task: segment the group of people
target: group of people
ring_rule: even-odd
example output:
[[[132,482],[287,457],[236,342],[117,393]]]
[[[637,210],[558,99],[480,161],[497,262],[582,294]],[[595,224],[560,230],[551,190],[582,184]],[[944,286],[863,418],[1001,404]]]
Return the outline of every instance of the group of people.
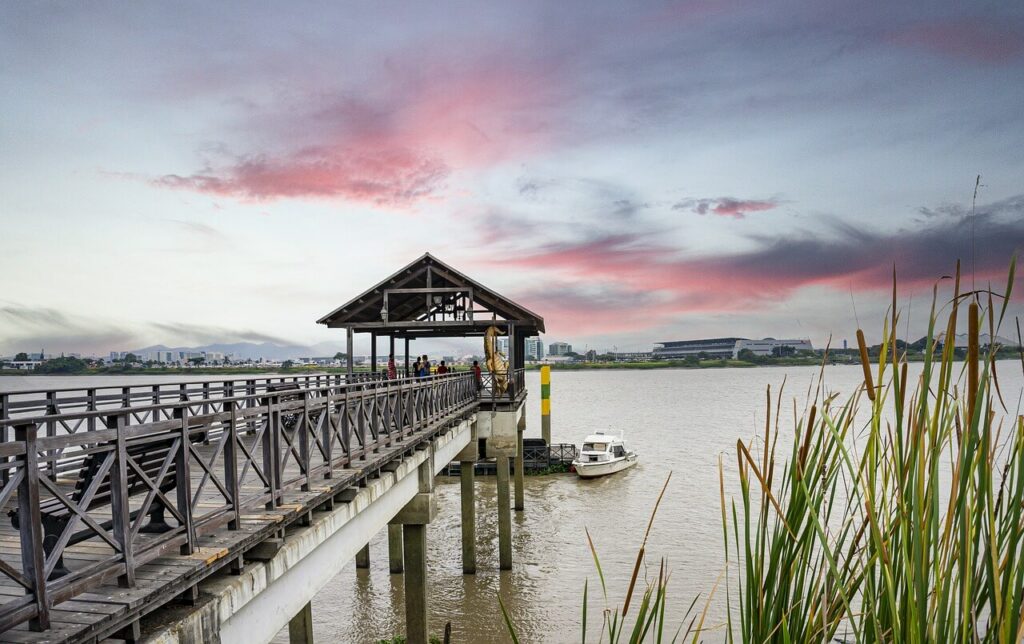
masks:
[[[426,377],[432,375],[443,375],[455,372],[453,368],[449,368],[443,359],[434,370],[427,355],[418,356],[413,364],[410,376],[415,377]],[[389,354],[387,365],[387,378],[393,380],[398,378],[397,367],[393,354]],[[478,390],[482,385],[482,373],[478,361],[474,360],[471,368]]]
[[[432,375],[442,375],[453,372],[446,365],[444,359],[438,364],[435,371],[431,364],[427,355],[424,355],[417,358],[412,367],[412,375],[415,377],[426,377]]]

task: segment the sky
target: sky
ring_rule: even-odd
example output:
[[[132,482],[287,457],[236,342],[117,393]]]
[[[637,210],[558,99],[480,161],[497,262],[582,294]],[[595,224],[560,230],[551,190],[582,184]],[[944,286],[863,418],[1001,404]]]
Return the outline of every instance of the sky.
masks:
[[[243,341],[308,344],[343,339],[343,332],[315,325],[317,319],[427,251],[546,317],[547,341],[568,340],[577,348],[647,350],[657,341],[721,336],[810,338],[817,346],[853,339],[858,323],[877,339],[890,301],[895,267],[905,336],[923,336],[934,285],[943,308],[957,259],[962,259],[966,285],[1005,291],[1009,262],[1024,246],[1024,4],[998,2],[616,2],[383,2],[324,3],[1,3],[0,27],[0,355],[21,351],[103,353],[155,344],[180,345]],[[1021,280],[1008,315],[1022,314]]]

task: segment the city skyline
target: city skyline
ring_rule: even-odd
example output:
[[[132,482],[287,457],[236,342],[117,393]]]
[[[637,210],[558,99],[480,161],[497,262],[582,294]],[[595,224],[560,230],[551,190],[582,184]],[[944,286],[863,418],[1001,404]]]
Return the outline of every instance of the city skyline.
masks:
[[[721,336],[810,338],[816,347],[853,338],[857,319],[881,319],[888,305],[895,263],[910,339],[922,336],[933,285],[962,259],[965,285],[1003,290],[1010,257],[1024,248],[1024,112],[1024,9],[997,3],[782,3],[698,2],[518,4],[507,7],[450,2],[435,6],[305,4],[290,12],[228,4],[54,6],[8,3],[0,11],[0,62],[6,118],[0,124],[0,217],[5,231],[0,263],[0,354],[30,351],[99,353],[139,346],[253,342],[307,345],[344,341],[343,334],[316,326],[317,317],[427,251],[546,317],[549,338],[636,351],[661,340]],[[1019,284],[1008,315],[1020,315],[1023,289]],[[438,354],[455,344],[423,343]],[[943,280],[939,305],[948,300],[949,280]]]

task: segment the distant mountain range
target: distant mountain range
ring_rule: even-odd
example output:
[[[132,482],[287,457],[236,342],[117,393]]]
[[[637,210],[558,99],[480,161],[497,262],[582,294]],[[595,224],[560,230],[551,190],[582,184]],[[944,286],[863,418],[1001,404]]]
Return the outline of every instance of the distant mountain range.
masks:
[[[294,345],[283,345],[267,342],[261,343],[239,342],[237,343],[219,343],[187,347],[170,347],[163,345],[155,345],[131,351],[137,355],[160,351],[214,352],[233,355],[234,359],[253,359],[284,360],[302,357],[314,357],[333,356],[338,352],[345,352],[347,346],[342,342],[321,342],[310,346]]]

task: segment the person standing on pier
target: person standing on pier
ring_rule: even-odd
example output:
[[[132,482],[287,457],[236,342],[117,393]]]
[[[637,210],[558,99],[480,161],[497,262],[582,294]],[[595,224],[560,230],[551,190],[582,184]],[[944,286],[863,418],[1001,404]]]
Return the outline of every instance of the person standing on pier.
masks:
[[[420,377],[421,373],[421,362],[418,356],[412,366],[412,377]]]
[[[394,354],[389,354],[387,365],[387,379],[393,380],[397,378],[397,370],[394,358]]]
[[[439,375],[443,375],[449,373],[449,369],[446,365],[444,360],[442,360],[439,365],[436,373]]]
[[[473,360],[472,371],[474,375],[474,379],[478,393],[482,388],[482,376],[481,369],[477,360]]]

